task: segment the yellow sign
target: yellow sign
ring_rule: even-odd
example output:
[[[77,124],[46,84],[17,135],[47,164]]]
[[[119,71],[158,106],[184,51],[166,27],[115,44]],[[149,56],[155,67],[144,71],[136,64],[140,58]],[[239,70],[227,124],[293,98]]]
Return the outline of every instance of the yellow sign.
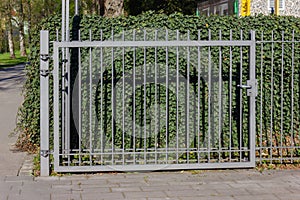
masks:
[[[279,13],[279,0],[275,0],[274,4],[275,2],[275,15],[277,15],[278,17]]]
[[[251,3],[250,1],[252,0],[242,0],[241,7],[241,15],[244,16],[249,16],[250,14],[250,9]]]

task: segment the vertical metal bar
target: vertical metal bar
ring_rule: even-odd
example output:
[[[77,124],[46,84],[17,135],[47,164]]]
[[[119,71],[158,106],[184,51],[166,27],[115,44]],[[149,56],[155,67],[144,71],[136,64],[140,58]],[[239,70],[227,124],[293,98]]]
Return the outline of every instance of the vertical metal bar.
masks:
[[[92,117],[92,102],[93,104],[92,97],[92,86],[93,82],[92,77],[92,49],[90,46],[89,51],[89,141],[90,145],[89,149],[90,165],[92,165],[92,155],[93,151],[92,140]],[[89,33],[89,41],[92,41],[92,31],[90,28]]]
[[[250,80],[253,84],[252,87],[252,91],[250,95],[250,110],[249,108],[250,116],[250,124],[249,122],[250,128],[249,126],[250,134],[250,162],[253,167],[255,166],[255,153],[256,133],[256,118],[255,114],[256,108],[255,109],[256,97],[256,90],[257,90],[255,82],[256,82],[256,50],[255,31],[251,31],[251,38],[252,44],[250,47],[250,71],[249,76]]]
[[[271,117],[270,126],[270,162],[272,165],[273,159],[273,126],[273,113],[274,91],[274,32],[272,29],[271,43],[272,41],[271,48],[271,100],[270,119]]]
[[[168,54],[168,47],[166,47],[166,78],[166,125],[165,123],[166,127],[166,163],[168,163],[168,141],[169,143],[168,138],[169,140],[168,136],[169,132],[168,134],[168,129],[169,121],[168,123],[169,117],[169,106],[168,108],[169,104],[169,90],[168,92],[169,88],[169,71],[168,56],[169,52]],[[166,41],[168,41],[168,29],[166,29]]]
[[[136,47],[133,47],[133,159],[135,165],[136,163]],[[133,33],[133,41],[137,40],[136,39],[136,32],[134,28]]]
[[[282,31],[282,44],[281,67],[281,101],[280,106],[281,104],[281,109],[280,114],[281,112],[280,119],[281,117],[280,124],[280,148],[280,162],[282,165],[283,159],[282,161],[283,157],[283,139],[283,114],[284,94],[283,96],[284,88],[284,31]]]
[[[60,84],[59,79],[59,61],[60,63],[59,56],[59,50],[60,49],[56,48],[56,43],[54,43],[53,46],[53,65],[54,63],[53,70],[53,120],[54,126],[53,124],[54,138],[53,137],[54,141],[53,140],[54,146],[54,151],[53,155],[54,159],[54,170],[59,166],[60,160],[59,156],[60,150],[62,145],[60,143],[61,135],[60,131],[63,132],[63,128],[61,128],[60,124],[61,118],[60,120],[60,115],[62,116],[62,114],[60,114],[60,103],[62,102],[59,102],[60,96],[59,98],[60,93],[59,84]],[[59,42],[59,31],[57,28],[56,35],[56,42]]]
[[[187,78],[186,82],[187,92],[187,110],[186,115],[187,119],[186,123],[187,131],[186,129],[187,139],[186,143],[187,142],[186,146],[187,150],[187,163],[189,163],[190,140],[190,129],[189,131],[190,116],[189,112],[190,106],[189,108],[190,100],[190,93],[189,89],[190,83],[190,47],[187,47]],[[189,42],[190,38],[190,32],[188,29],[188,37],[187,39]]]
[[[176,99],[176,163],[178,164],[179,155],[178,149],[179,151],[179,48],[177,45],[176,50],[176,96],[177,94]],[[179,40],[179,30],[176,30],[176,38],[178,42]]]
[[[65,23],[66,15],[65,16],[66,8],[66,0],[62,0],[62,19],[61,36],[61,38],[62,36],[61,41],[65,41],[65,25],[66,27]]]
[[[103,118],[104,114],[103,113],[103,100],[104,96],[103,89],[103,81],[104,77],[103,77],[105,70],[104,72],[103,61],[103,47],[101,47],[100,50],[100,66],[101,70],[100,83],[100,91],[101,89],[100,95],[101,93],[100,102],[100,109],[101,115],[100,120],[100,124],[101,130],[100,128],[101,134],[100,133],[101,140],[100,144],[101,148],[101,156],[100,161],[101,159],[101,164],[105,163],[104,162],[103,158],[104,152],[104,133],[105,135],[103,128],[104,130]],[[100,40],[103,41],[103,31],[101,28],[100,35]]]
[[[144,161],[145,165],[147,162],[147,158],[146,154],[147,148],[146,149],[147,143],[147,114],[146,110],[147,108],[146,103],[147,105],[147,98],[146,100],[147,94],[147,89],[146,85],[147,81],[147,74],[146,57],[146,48],[144,45],[144,85],[143,83],[144,87],[144,109],[143,107],[144,115],[144,147]],[[146,41],[146,30],[144,30],[144,41]]]
[[[222,142],[221,140],[222,128],[222,47],[219,47],[219,72],[218,79],[219,83],[218,100],[218,127],[219,125],[218,132],[218,139],[219,153],[218,151],[219,157],[219,163],[221,160]],[[222,32],[220,29],[219,34],[219,39],[221,42],[222,38]]]
[[[230,46],[230,57],[229,80],[229,153],[229,160],[231,163],[232,143],[232,80],[233,76],[232,71],[233,70],[232,67],[233,56],[232,53],[232,46]],[[230,31],[230,41],[232,41],[232,28]]]
[[[70,32],[69,27],[70,29],[69,23],[70,19],[69,15],[70,11],[69,7],[70,3],[69,1],[71,0],[66,0],[66,40],[69,41],[70,39],[69,35],[70,37]]]
[[[198,45],[197,53],[198,53],[197,57],[198,57],[198,89],[198,99],[197,104],[198,116],[197,123],[198,121],[197,128],[198,131],[197,136],[197,149],[198,155],[197,153],[198,163],[200,163],[200,129],[201,131],[200,126],[200,99],[201,101],[200,96],[201,80],[201,50],[199,46]],[[202,40],[201,39],[200,29],[199,31],[198,29],[198,41]]]
[[[239,93],[239,97],[240,97],[239,101],[239,105],[236,105],[240,108],[239,111],[239,146],[239,151],[240,161],[242,161],[242,152],[243,154],[242,148],[244,147],[243,136],[243,92],[240,88]],[[240,71],[239,78],[240,78],[239,83],[241,85],[243,85],[243,48],[241,45],[240,50],[240,66],[239,73]],[[241,30],[240,35],[240,39],[242,42],[243,38],[243,30]]]
[[[212,79],[211,75],[212,71],[211,60],[211,48],[209,45],[208,50],[208,142],[208,162],[210,162],[211,146],[211,127],[212,129],[211,120],[211,94],[212,96],[211,88],[212,82],[211,84]],[[210,28],[208,33],[209,35],[209,40],[211,40],[211,31]]]
[[[111,124],[112,128],[112,141],[111,145],[112,161],[111,165],[112,164],[113,166],[114,162],[114,149],[115,127],[114,123],[115,111],[114,107],[115,107],[114,103],[115,99],[115,94],[114,81],[115,77],[114,70],[114,49],[112,46],[112,53],[111,62],[112,72],[111,89],[111,96],[112,94],[111,102],[112,116],[111,120],[112,120]],[[111,33],[112,41],[114,41],[114,33],[113,29]]]
[[[65,152],[66,146],[66,142],[65,144],[66,138],[66,130],[65,121],[66,117],[65,106],[65,93],[63,90],[65,90],[65,82],[64,78],[65,74],[65,48],[62,48],[62,61],[63,59],[62,66],[62,76],[63,76],[62,81],[62,102],[61,104],[62,108],[62,117],[61,121],[62,125],[62,145],[63,153]],[[65,17],[66,7],[66,0],[62,0],[62,20],[61,25],[62,23],[61,32],[61,41],[65,41],[65,21],[66,15]]]
[[[155,164],[157,164],[157,152],[158,140],[157,136],[158,138],[158,116],[159,118],[158,113],[158,99],[157,92],[158,94],[157,87],[157,83],[158,85],[157,78],[157,66],[158,68],[157,63],[157,47],[155,47],[155,59],[154,57],[155,61],[155,147],[154,145],[155,151]],[[158,32],[159,31],[155,30],[155,40],[156,42],[158,38]]]
[[[56,41],[59,41],[59,31],[60,30],[56,29]]]
[[[260,55],[261,59],[260,68],[260,142],[259,146],[260,144],[259,150],[260,148],[260,164],[262,164],[263,143],[262,144],[263,137],[262,139],[263,131],[263,77],[263,71],[264,55],[263,57],[264,53],[263,47],[264,49],[264,44],[265,43],[261,42],[261,51]],[[261,37],[261,41],[264,41],[264,35],[262,31]]]
[[[125,162],[125,47],[122,47],[122,151],[123,153],[122,158],[123,156],[122,162],[124,166]],[[125,41],[125,32],[123,29],[122,36],[122,41]]]
[[[75,15],[79,15],[79,5],[78,0],[75,0]]]
[[[53,74],[53,94],[54,98],[53,101],[54,107],[53,111],[54,129],[54,170],[58,167],[59,167],[60,160],[59,156],[60,152],[60,137],[59,133],[60,129],[60,117],[59,103],[60,105],[59,98],[59,51],[57,47],[56,48],[56,43],[54,43],[53,46],[54,51],[53,52],[54,65]],[[41,176],[42,174],[42,166],[41,168]],[[64,129],[60,130],[63,131],[63,130]],[[42,164],[42,159],[41,162]]]
[[[66,133],[65,141],[66,145],[65,148],[67,149],[68,159],[68,165],[69,165],[71,160],[70,159],[70,117],[70,88],[70,59],[69,48],[65,48],[65,69],[66,71],[65,75],[68,76],[64,79],[65,81],[66,86],[65,97],[66,95],[65,106],[66,115],[65,119]],[[69,42],[69,0],[66,0],[65,17],[65,40]]]
[[[291,153],[291,163],[293,163],[293,152],[294,154],[293,148],[295,144],[294,143],[294,77],[295,67],[294,63],[295,51],[295,30],[293,30],[292,35],[292,68],[292,72],[291,89],[291,148],[292,146]]]
[[[65,153],[65,150],[67,149],[66,140],[67,142],[66,137],[67,137],[66,134],[66,114],[67,116],[66,112],[65,97],[66,96],[65,91],[66,87],[65,86],[65,77],[64,77],[66,72],[65,71],[65,64],[63,61],[61,71],[62,81],[61,80],[62,84],[61,99],[62,103],[61,104],[62,113],[62,117],[61,121],[62,125],[62,145],[63,153]],[[64,48],[62,48],[62,58],[63,60],[65,59]]]
[[[41,176],[49,176],[49,170],[50,172],[49,165],[49,73],[49,61],[47,57],[48,55],[49,57],[49,31],[41,31],[40,34],[40,57],[41,55],[40,64],[40,119],[40,148],[41,152],[40,157],[40,162]],[[45,59],[42,58],[47,58]]]
[[[70,163],[71,162],[70,157],[70,144],[71,140],[70,133],[71,135],[70,131],[71,113],[71,81],[70,83],[71,79],[70,60],[70,55],[69,48],[66,48],[66,72],[67,78],[65,79],[66,83],[66,121],[66,145],[68,146],[66,146],[68,153],[68,163]]]
[[[79,54],[78,61],[78,96],[78,102],[79,100],[78,109],[78,128],[79,142],[78,147],[79,145],[79,164],[81,164],[82,160],[81,161],[82,144],[81,146],[82,140],[82,94],[81,90],[82,86],[82,73],[81,56],[81,48],[78,48],[78,56]],[[81,30],[78,30],[79,37],[78,39],[80,42],[81,38]]]
[[[64,106],[65,120],[64,118],[65,126],[65,148],[67,152],[68,161],[68,165],[70,165],[71,160],[70,159],[70,119],[71,118],[70,113],[70,104],[71,106],[70,101],[71,96],[70,91],[71,91],[70,80],[71,75],[70,74],[70,57],[69,48],[64,48],[63,51],[63,56],[64,64],[63,68],[64,74],[65,101]],[[69,0],[63,0],[65,1],[65,5],[63,5],[64,12],[65,16],[63,17],[64,23],[64,28],[63,37],[64,37],[63,41],[69,41]]]

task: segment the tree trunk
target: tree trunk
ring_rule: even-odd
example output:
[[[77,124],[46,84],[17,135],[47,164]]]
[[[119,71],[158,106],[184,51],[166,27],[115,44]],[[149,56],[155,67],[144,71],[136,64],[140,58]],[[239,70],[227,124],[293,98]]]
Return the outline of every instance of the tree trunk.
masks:
[[[97,9],[96,10],[97,15],[103,16],[104,14],[104,0],[94,0],[94,5],[96,6],[93,6]]]
[[[14,47],[13,34],[12,23],[10,18],[9,18],[7,23],[8,25],[8,42],[9,46],[10,58],[14,59],[15,58],[16,58],[14,51]]]
[[[27,15],[28,19],[27,17],[28,25],[28,44],[31,44],[31,38],[32,40],[31,35],[32,19],[31,21],[32,12],[31,1],[29,0],[27,2],[28,6],[27,4],[28,8],[28,13]]]
[[[20,54],[21,56],[25,56],[27,55],[26,52],[25,40],[24,27],[24,15],[23,4],[22,0],[19,0],[19,14],[20,18],[19,25],[19,31],[20,47]]]
[[[99,0],[99,10],[100,14],[99,12],[100,16],[103,16],[105,11],[104,4],[104,0]]]
[[[105,13],[104,16],[109,17],[115,17],[119,16],[123,14],[123,0],[105,0],[105,4],[104,5],[105,9]]]

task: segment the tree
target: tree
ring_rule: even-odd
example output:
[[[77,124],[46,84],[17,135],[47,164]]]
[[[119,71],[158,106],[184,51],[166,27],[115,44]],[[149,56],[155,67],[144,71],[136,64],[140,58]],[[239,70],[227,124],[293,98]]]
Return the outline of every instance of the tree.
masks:
[[[109,17],[115,17],[119,16],[123,14],[123,10],[124,2],[123,0],[105,0],[104,7],[105,11],[104,9],[104,16]]]
[[[24,18],[23,2],[22,0],[18,0],[18,19],[19,17],[18,22],[19,32],[20,48],[20,55],[22,56],[26,56],[26,50],[25,41],[24,26],[25,16]]]
[[[12,5],[12,1],[10,0],[2,0],[0,4],[1,14],[2,12],[4,23],[5,21],[5,29],[7,33],[8,39],[8,43],[10,55],[11,58],[15,58],[16,57],[14,52],[15,46],[14,48],[13,33],[12,16],[12,10],[13,12]]]
[[[159,11],[164,13],[169,14],[176,12],[180,12],[184,14],[191,14],[195,13],[196,8],[197,4],[197,0],[125,0],[124,5],[125,3],[125,11],[130,15],[137,15],[145,11],[150,10]],[[138,5],[140,6],[135,6]]]
[[[27,26],[28,30],[28,43],[30,44],[32,39],[31,35],[32,19],[32,9],[31,0],[27,0],[26,2],[25,0],[24,9],[26,14],[25,16],[25,20],[27,20],[28,28]]]

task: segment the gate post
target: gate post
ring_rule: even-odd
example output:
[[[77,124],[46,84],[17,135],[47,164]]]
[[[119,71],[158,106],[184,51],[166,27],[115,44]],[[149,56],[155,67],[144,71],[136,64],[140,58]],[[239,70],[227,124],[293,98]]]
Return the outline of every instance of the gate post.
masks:
[[[50,169],[49,168],[49,153],[50,155],[49,148],[49,57],[49,31],[42,30],[40,33],[40,175],[43,176],[49,176]]]

